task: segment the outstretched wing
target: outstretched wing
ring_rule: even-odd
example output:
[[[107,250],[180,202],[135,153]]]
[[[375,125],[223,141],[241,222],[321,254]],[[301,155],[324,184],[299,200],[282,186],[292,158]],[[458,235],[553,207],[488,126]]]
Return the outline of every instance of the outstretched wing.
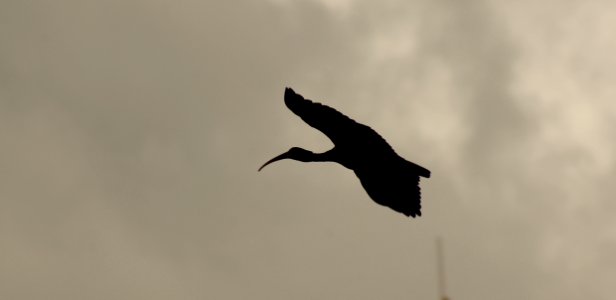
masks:
[[[284,98],[287,107],[309,125],[325,134],[336,146],[340,147],[370,144],[371,148],[376,148],[382,151],[394,151],[391,147],[378,133],[368,126],[358,123],[334,109],[325,105],[306,99],[302,96],[296,93],[290,88],[286,88]]]
[[[414,171],[405,173],[369,172],[361,172],[355,171],[356,174],[365,190],[372,200],[381,205],[386,206],[398,212],[411,217],[421,216],[421,193],[419,183],[420,180],[418,175],[414,174]]]

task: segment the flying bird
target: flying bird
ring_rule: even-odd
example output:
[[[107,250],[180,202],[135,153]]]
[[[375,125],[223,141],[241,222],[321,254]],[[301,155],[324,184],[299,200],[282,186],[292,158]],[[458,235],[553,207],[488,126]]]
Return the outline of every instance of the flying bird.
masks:
[[[421,208],[419,183],[420,177],[430,178],[431,173],[428,169],[406,160],[398,155],[386,141],[378,133],[368,126],[358,123],[334,109],[325,105],[311,101],[296,93],[290,88],[285,88],[284,100],[287,107],[309,125],[325,134],[334,144],[333,148],[323,153],[316,153],[297,147],[292,147],[288,151],[273,158],[260,167],[259,171],[268,165],[279,160],[288,159],[304,162],[336,162],[349,169],[354,171],[368,195],[377,203],[390,208],[398,212],[411,217],[421,216]]]

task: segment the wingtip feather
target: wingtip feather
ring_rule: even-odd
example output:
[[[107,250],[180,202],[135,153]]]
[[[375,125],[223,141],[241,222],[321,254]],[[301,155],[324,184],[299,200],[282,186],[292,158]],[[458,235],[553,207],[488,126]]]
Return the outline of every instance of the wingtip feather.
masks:
[[[299,102],[300,103],[304,99],[301,95],[296,93],[292,88],[288,87],[285,88],[284,101],[286,105],[286,106],[297,114],[296,110],[295,110]]]

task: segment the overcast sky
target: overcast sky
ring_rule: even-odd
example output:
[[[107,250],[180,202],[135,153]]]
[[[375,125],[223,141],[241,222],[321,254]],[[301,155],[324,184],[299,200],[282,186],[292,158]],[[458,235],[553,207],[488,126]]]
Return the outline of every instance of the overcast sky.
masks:
[[[71,0],[42,1],[0,0],[0,299],[437,299],[435,240],[440,235],[444,242],[448,294],[452,300],[475,299],[614,299],[616,271],[616,55],[616,4],[612,1],[385,0],[257,1]],[[431,170],[433,178],[422,180],[423,216],[412,220],[372,202],[352,172],[332,163],[279,162],[257,173],[259,165],[294,145],[321,152],[332,147],[328,139],[287,110],[282,100],[285,85],[309,98],[322,102],[377,130],[402,156]]]

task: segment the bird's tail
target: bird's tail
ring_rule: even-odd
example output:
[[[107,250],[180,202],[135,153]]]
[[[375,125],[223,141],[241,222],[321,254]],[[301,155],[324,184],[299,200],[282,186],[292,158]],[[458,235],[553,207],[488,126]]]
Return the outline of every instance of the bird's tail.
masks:
[[[430,178],[431,174],[431,171],[423,167],[416,164],[414,164],[417,171],[417,174],[422,177],[429,178]]]
[[[431,176],[431,172],[428,170],[424,168],[420,168],[422,169],[422,173],[418,174],[421,176],[426,178],[430,178]]]

